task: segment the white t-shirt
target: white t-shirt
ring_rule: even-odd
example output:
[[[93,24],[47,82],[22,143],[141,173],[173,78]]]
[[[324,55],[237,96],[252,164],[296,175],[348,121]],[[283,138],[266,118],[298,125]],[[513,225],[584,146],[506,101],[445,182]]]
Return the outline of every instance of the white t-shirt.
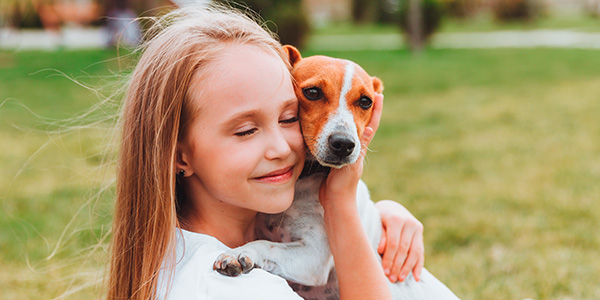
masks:
[[[192,300],[208,299],[212,300],[223,299],[243,299],[247,300],[256,299],[264,300],[271,299],[283,300],[292,299],[302,299],[292,290],[284,279],[260,269],[255,269],[246,274],[235,277],[230,277],[222,275],[213,270],[213,263],[218,255],[230,249],[214,237],[184,230],[177,230],[177,243],[176,247],[177,261],[174,275],[169,294],[165,296],[165,290],[159,282],[159,299]]]

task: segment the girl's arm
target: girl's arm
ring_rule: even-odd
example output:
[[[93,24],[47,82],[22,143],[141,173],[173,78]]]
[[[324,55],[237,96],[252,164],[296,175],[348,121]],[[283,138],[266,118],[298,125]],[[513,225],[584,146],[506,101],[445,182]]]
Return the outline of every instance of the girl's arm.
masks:
[[[325,212],[324,217],[326,229],[332,254],[334,258],[340,291],[340,299],[344,300],[353,299],[392,299],[383,270],[369,242],[360,220],[356,203],[356,190],[358,182],[362,173],[364,156],[368,145],[375,133],[381,116],[383,100],[383,95],[377,95],[375,99],[373,115],[363,134],[361,142],[361,154],[357,162],[341,169],[332,169],[320,189],[319,198]]]

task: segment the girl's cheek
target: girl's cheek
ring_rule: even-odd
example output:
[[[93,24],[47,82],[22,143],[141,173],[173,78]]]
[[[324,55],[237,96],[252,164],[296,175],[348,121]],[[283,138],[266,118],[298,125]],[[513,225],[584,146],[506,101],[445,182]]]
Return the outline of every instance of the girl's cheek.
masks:
[[[306,151],[305,147],[305,143],[302,134],[299,132],[298,132],[293,140],[294,146],[293,144],[294,149],[298,152],[302,152],[304,154]]]

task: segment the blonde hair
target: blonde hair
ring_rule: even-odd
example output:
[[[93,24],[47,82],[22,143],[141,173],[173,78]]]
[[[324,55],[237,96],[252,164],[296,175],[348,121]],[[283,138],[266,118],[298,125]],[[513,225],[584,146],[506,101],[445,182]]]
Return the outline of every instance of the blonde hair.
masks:
[[[177,142],[185,136],[186,127],[193,120],[195,108],[190,103],[187,95],[192,76],[198,72],[203,72],[210,63],[218,57],[224,48],[238,43],[255,45],[286,60],[286,56],[276,38],[254,19],[245,13],[228,8],[214,6],[209,8],[187,7],[176,10],[159,19],[149,31],[148,41],[142,46],[143,53],[132,75],[122,112],[122,137],[118,165],[117,187],[108,287],[108,299],[153,299],[157,297],[158,284],[167,282],[163,288],[167,289],[174,270],[175,258],[174,244],[176,230],[180,225],[178,217],[178,191],[175,166]]]

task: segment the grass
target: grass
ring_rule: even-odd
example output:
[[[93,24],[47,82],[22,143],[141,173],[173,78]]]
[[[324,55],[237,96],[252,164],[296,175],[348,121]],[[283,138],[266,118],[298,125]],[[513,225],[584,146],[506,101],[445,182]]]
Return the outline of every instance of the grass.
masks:
[[[600,226],[600,205],[596,200],[600,192],[600,101],[600,60],[596,51],[543,49],[504,50],[431,50],[416,58],[404,51],[319,52],[323,54],[352,59],[383,80],[386,98],[382,124],[373,143],[364,177],[375,199],[394,198],[410,209],[425,225],[426,267],[464,299],[600,299],[600,263],[597,259],[600,237],[594,230]],[[44,117],[69,120],[99,101],[93,93],[53,71],[37,71],[49,68],[56,69],[92,86],[110,86],[108,76],[121,69],[113,51],[0,53],[0,100],[10,99],[0,107],[0,170],[0,250],[1,299],[54,298],[72,286],[85,288],[67,298],[87,299],[99,293],[95,286],[106,252],[106,242],[100,240],[110,223],[112,170],[101,171],[102,152],[108,147],[104,126],[94,126],[53,133],[59,126],[32,114],[28,109]],[[109,185],[108,191],[98,194],[98,188]],[[47,260],[56,247],[59,251]]]
[[[551,15],[543,17],[539,17],[526,22],[498,22],[490,14],[480,14],[465,20],[446,18],[442,24],[441,31],[444,32],[486,32],[500,30],[568,30],[587,32],[596,32],[600,31],[600,18],[596,17],[575,14]]]
[[[0,299],[49,299],[61,295],[69,286],[80,287],[98,279],[98,271],[103,263],[105,243],[100,243],[110,224],[112,187],[100,194],[99,189],[109,184],[113,171],[101,164],[108,140],[106,122],[92,122],[106,117],[107,112],[98,110],[83,120],[75,118],[100,101],[93,92],[77,84],[107,85],[116,78],[113,73],[119,71],[119,61],[113,60],[115,52],[101,51],[28,52],[14,53],[0,51],[0,138],[6,142],[0,143],[0,199],[2,206],[0,213],[0,263],[3,267],[0,273]],[[95,289],[89,288],[75,298],[88,299]],[[100,246],[100,251],[90,251],[95,246]],[[113,110],[108,104],[103,109]]]
[[[549,15],[544,17],[540,17],[526,22],[500,22],[496,20],[488,13],[481,13],[466,19],[461,19],[446,17],[442,20],[440,27],[439,32],[444,33],[483,32],[510,30],[528,31],[529,30],[569,30],[585,32],[600,32],[600,18],[596,17],[581,15]],[[345,22],[340,22],[320,27],[314,28],[315,35],[354,35],[359,34],[363,35],[374,34],[394,34],[400,32],[400,27],[395,24],[356,24]]]

